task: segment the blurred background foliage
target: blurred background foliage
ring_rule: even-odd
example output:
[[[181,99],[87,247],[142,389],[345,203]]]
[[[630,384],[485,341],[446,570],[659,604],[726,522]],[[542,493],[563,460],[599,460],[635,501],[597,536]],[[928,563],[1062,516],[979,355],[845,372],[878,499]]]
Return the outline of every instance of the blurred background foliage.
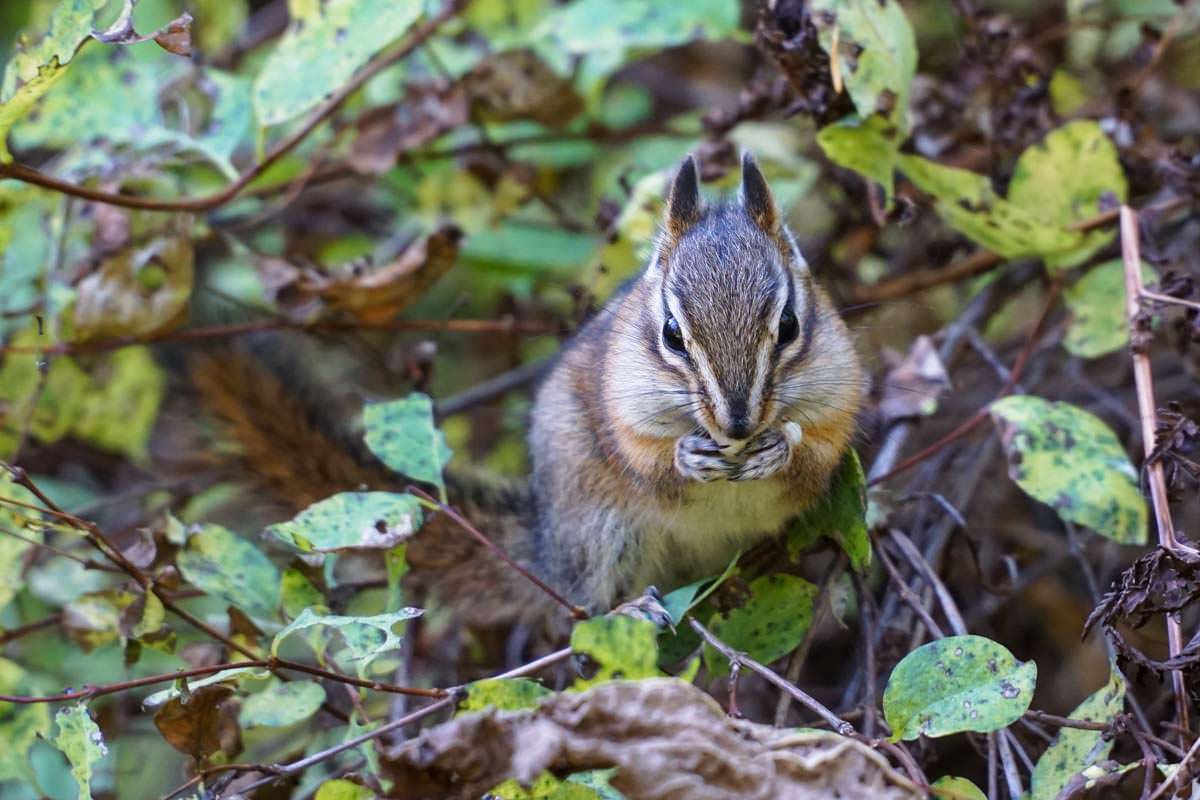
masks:
[[[996,309],[942,407],[920,431],[929,442],[989,400],[996,387],[988,346],[1010,363],[1047,297],[1047,277],[1064,276],[1068,311],[1057,311],[1028,383],[1048,398],[1072,400],[1106,418],[1126,446],[1136,442],[1114,235],[1069,230],[1124,199],[1141,207],[1179,196],[1192,203],[1200,183],[1200,17],[1195,2],[1108,0],[879,3],[881,24],[831,62],[825,18],[793,0],[638,3],[615,0],[471,0],[406,58],[381,70],[235,197],[205,209],[131,210],[8,179],[0,187],[0,459],[24,465],[61,506],[96,519],[130,547],[146,539],[170,550],[175,522],[223,522],[249,538],[280,514],[218,473],[219,446],[207,440],[179,368],[190,348],[219,347],[248,329],[308,328],[277,345],[305,367],[305,380],[333,387],[350,408],[417,389],[430,393],[458,463],[518,476],[528,466],[522,437],[536,365],[644,263],[660,215],[664,182],[684,153],[697,152],[710,195],[733,191],[739,151],[755,153],[817,274],[852,318],[862,352],[881,379],[919,335],[938,332],[1003,271]],[[137,197],[196,198],[218,192],[279,145],[356,72],[442,6],[435,0],[141,0],[124,26],[121,0],[6,0],[0,6],[0,62],[9,64],[0,94],[0,156],[76,186]],[[178,668],[210,643],[182,638],[174,652],[121,627],[117,577],[80,560],[78,536],[48,532],[54,552],[0,537],[0,645],[22,665],[0,660],[0,691],[50,691]],[[1065,664],[1039,680],[1049,706],[1065,712],[1108,677],[1104,653],[1076,640],[1090,603],[1078,577],[1054,577],[1069,554],[1051,513],[1018,499],[995,458],[967,519],[989,533],[960,544],[973,623],[1009,645]],[[97,795],[152,797],[179,781],[182,758],[139,716],[133,699],[95,705],[111,750],[91,781]],[[0,798],[71,797],[76,790],[50,743],[28,737],[33,764],[0,752]],[[1194,316],[1158,326],[1160,395],[1196,411]],[[1189,280],[1200,273],[1195,216],[1147,232],[1146,277]],[[297,730],[313,750],[345,731],[253,727],[243,737],[252,758],[267,762],[293,752]],[[906,277],[972,257],[986,246],[1006,268],[914,287]],[[388,588],[351,586],[338,601],[347,613],[380,613]],[[67,614],[66,636],[34,634],[7,645],[3,633]],[[1129,559],[1115,543],[1094,548],[1103,584]],[[912,492],[937,493],[955,450],[917,478]],[[29,707],[9,730],[45,727],[44,707]],[[191,599],[197,613],[222,617],[227,603],[214,596]],[[814,675],[836,683],[835,659],[814,657]],[[87,40],[115,25],[129,44]],[[1018,563],[1037,574],[1026,583],[1009,575]],[[881,429],[864,420],[864,453]],[[497,375],[507,390],[474,392]]]

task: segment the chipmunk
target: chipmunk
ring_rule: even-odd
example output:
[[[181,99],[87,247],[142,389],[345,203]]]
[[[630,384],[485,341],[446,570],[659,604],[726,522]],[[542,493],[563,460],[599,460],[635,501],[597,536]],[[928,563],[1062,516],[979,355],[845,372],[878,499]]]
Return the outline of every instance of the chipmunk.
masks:
[[[592,612],[604,612],[653,585],[665,590],[721,570],[736,553],[780,532],[788,520],[821,498],[854,433],[865,378],[850,335],[824,291],[818,286],[778,210],[763,174],[748,153],[743,159],[740,202],[703,203],[695,159],[686,157],[670,185],[664,225],[649,263],[564,347],[535,396],[528,442],[533,468],[528,486],[494,491],[450,475],[451,499],[514,558],[576,604]],[[470,618],[485,622],[544,614],[545,598],[508,567],[435,519],[424,527],[408,550],[413,569]],[[341,456],[342,470],[321,452],[332,444],[312,431],[308,457],[266,474],[302,487],[305,503],[346,488],[385,481],[377,470]],[[200,374],[199,385],[226,419],[244,430],[255,428],[244,403],[248,379],[225,361]],[[272,422],[272,435],[251,441],[251,470],[276,448],[289,399],[281,385],[256,398]],[[347,473],[342,486],[328,485],[330,472]],[[313,478],[304,483],[305,462],[314,462]]]

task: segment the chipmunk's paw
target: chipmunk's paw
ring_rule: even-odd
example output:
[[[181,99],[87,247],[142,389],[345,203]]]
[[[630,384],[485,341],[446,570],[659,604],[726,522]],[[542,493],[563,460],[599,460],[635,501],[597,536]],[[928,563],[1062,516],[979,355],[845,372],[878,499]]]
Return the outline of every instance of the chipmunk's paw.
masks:
[[[678,439],[675,447],[674,464],[678,473],[687,479],[705,482],[729,478],[738,466],[731,463],[722,455],[720,446],[707,436],[698,434],[691,434]]]
[[[757,480],[767,478],[777,473],[787,465],[791,455],[789,439],[785,434],[773,429],[767,429],[743,450],[744,461],[728,476],[731,481]]]
[[[662,597],[655,586],[649,586],[641,597],[617,606],[611,613],[619,614],[649,621],[660,629],[672,627],[672,617],[662,603]]]

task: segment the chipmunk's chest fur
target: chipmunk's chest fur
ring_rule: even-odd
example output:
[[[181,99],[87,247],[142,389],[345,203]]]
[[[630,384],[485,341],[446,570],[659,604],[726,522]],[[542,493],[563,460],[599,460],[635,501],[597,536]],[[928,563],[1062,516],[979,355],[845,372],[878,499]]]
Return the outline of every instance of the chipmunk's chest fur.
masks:
[[[657,585],[671,586],[694,577],[721,572],[735,555],[780,532],[789,518],[799,511],[788,498],[788,487],[782,480],[737,482],[722,481],[688,487],[681,501],[660,502],[648,497],[644,507],[640,509],[642,538],[638,564],[632,566],[633,586]]]

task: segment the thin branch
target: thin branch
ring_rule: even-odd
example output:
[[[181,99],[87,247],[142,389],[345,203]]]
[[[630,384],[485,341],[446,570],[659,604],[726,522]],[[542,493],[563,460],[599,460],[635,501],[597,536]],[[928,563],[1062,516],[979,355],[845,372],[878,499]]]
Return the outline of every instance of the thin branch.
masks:
[[[321,124],[368,81],[390,66],[404,59],[439,30],[441,26],[458,14],[462,5],[461,0],[449,0],[439,12],[415,28],[396,46],[379,54],[344,85],[319,106],[290,134],[275,145],[262,160],[243,172],[232,182],[217,192],[199,197],[166,199],[150,198],[96,190],[68,182],[20,164],[0,164],[0,177],[6,177],[94,202],[148,211],[202,212],[218,207],[232,200],[255,179],[300,144]]]
[[[1169,505],[1165,478],[1162,462],[1150,458],[1154,451],[1157,420],[1151,364],[1145,349],[1137,344],[1138,324],[1143,293],[1141,270],[1138,215],[1131,207],[1122,205],[1120,209],[1121,249],[1125,276],[1126,306],[1131,342],[1130,348],[1146,464],[1145,469],[1149,481],[1159,543],[1166,550],[1176,550],[1178,546]],[[1180,669],[1171,672],[1178,726],[1185,731],[1190,727],[1190,715],[1184,674]],[[1184,645],[1181,623],[1175,615],[1166,614],[1169,655],[1173,658],[1179,655]]]
[[[1024,713],[1024,717],[1032,721],[1048,724],[1053,726],[1085,730],[1107,732],[1113,730],[1114,726],[1112,722],[1107,723],[1094,721],[1073,719],[1050,714],[1043,711],[1030,709]]]
[[[566,609],[574,619],[580,620],[589,618],[589,614],[585,609],[573,604],[551,587],[528,570],[519,564],[493,542],[458,511],[445,503],[441,502],[418,487],[409,485],[407,490],[446,515],[479,542],[554,601]]]
[[[814,698],[767,667],[746,655],[732,648],[710,632],[699,622],[693,618],[689,618],[690,625],[707,643],[723,655],[732,664],[736,662],[758,674],[780,689],[788,693],[798,702],[821,717],[835,732],[848,737],[856,732],[849,722],[840,718]]]
[[[456,319],[444,320],[377,320],[300,322],[279,317],[244,322],[164,332],[152,335],[80,342],[60,342],[44,346],[32,345],[12,345],[0,347],[0,356],[11,354],[51,355],[104,352],[130,346],[164,343],[190,342],[213,339],[228,338],[267,331],[289,330],[316,333],[326,333],[361,330],[468,333],[473,334],[545,334],[554,332],[554,328],[543,323],[524,322],[510,318],[495,320]]]
[[[987,272],[1007,262],[1002,257],[988,250],[978,249],[945,267],[914,271],[868,286],[860,286],[855,290],[853,298],[856,303],[872,303],[901,298],[934,287],[964,280]],[[1109,226],[1118,220],[1118,211],[1110,210],[1068,225],[1065,230],[1085,232]],[[1148,206],[1143,210],[1154,213],[1165,213],[1184,206],[1189,201],[1187,197],[1180,196]]]
[[[921,601],[908,585],[886,552],[886,547],[878,546],[875,551],[893,583],[898,589],[902,599],[920,619],[935,639],[944,638],[945,634],[941,628],[931,616]]]
[[[80,690],[39,697],[27,696],[0,695],[0,701],[18,704],[30,704],[51,703],[90,699],[146,686],[188,678],[210,675],[227,670],[258,667],[267,668],[271,661],[259,659],[205,666],[171,673],[166,673],[99,686],[85,687]]]

